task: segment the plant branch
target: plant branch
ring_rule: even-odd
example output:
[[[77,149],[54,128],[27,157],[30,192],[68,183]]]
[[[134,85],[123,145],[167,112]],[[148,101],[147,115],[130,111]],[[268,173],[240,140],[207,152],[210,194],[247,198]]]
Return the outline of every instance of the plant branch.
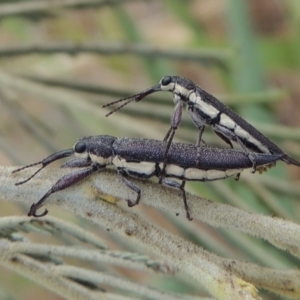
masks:
[[[215,227],[220,227],[240,231],[268,241],[279,248],[288,251],[296,256],[300,257],[300,226],[292,222],[248,212],[239,209],[225,204],[214,202],[188,194],[188,201],[192,215],[196,219],[201,220]],[[84,185],[80,184],[61,192],[57,193],[56,197],[52,196],[47,201],[48,204],[58,203],[65,208],[88,218],[94,219],[94,212],[103,213],[104,206],[99,205],[108,203],[96,201],[97,197],[101,197],[115,203],[120,199],[131,199],[135,197],[134,193],[128,189],[124,185],[120,177],[113,171],[105,170],[100,172],[89,180],[84,181]],[[25,170],[18,174],[11,175],[12,168],[0,167],[1,191],[3,201],[7,195],[9,201],[13,201],[31,204],[41,198],[57,179],[71,170],[67,169],[56,169],[50,168],[46,169],[30,181],[30,182],[20,186],[14,186],[14,183],[25,178],[36,169]],[[181,196],[177,190],[172,189],[147,181],[130,179],[142,188],[142,203],[151,206],[176,213],[180,213],[181,217],[185,215],[185,211],[183,205]],[[88,188],[88,195],[85,194],[85,188]],[[36,199],[31,199],[34,194]],[[53,201],[59,196],[59,200]],[[105,213],[112,213],[110,210]],[[81,200],[86,198],[86,202]],[[130,211],[134,212],[134,207]],[[75,189],[78,194],[76,197]],[[110,205],[112,208],[116,205]]]
[[[1,240],[0,243],[1,252],[0,259],[0,263],[4,266],[13,271],[17,272],[21,275],[26,277],[40,284],[46,288],[56,292],[59,295],[67,299],[74,300],[86,299],[95,300],[99,300],[99,295],[95,295],[87,289],[66,278],[60,277],[53,273],[49,267],[49,265],[39,262],[34,259],[21,254],[11,254],[8,248],[6,248],[5,240]]]
[[[161,230],[147,223],[134,213],[134,208],[128,210],[121,208],[125,201],[118,203],[118,198],[123,199],[133,198],[133,193],[126,188],[115,172],[106,170],[75,186],[51,196],[47,201],[47,205],[56,204],[101,226],[116,232],[125,238],[129,238],[160,256],[168,262],[174,265],[176,269],[186,272],[196,280],[201,282],[211,294],[218,298],[220,289],[231,299],[235,299],[237,290],[252,296],[253,287],[247,283],[239,281],[238,277],[232,277],[221,266],[222,259],[216,259],[216,256],[203,250],[190,243]],[[300,241],[300,226],[291,222],[242,211],[233,207],[193,196],[188,194],[188,200],[192,215],[195,219],[199,219],[216,227],[232,229],[250,234],[267,240],[279,248],[287,250],[299,257]],[[56,169],[50,168],[46,169],[29,182],[18,187],[12,184],[35,171],[33,167],[30,171],[25,170],[20,174],[11,175],[12,168],[1,167],[0,172],[0,180],[2,184],[0,190],[3,200],[9,201],[24,202],[30,204],[37,201],[58,178],[71,171],[67,169]],[[181,217],[185,216],[182,200],[177,191],[146,181],[132,180],[142,188],[142,203],[173,212],[180,212]],[[218,282],[226,283],[222,288]],[[101,201],[98,197],[111,201]],[[245,284],[246,289],[241,288]],[[222,290],[226,285],[226,291]]]
[[[114,265],[130,269],[148,272],[152,271],[163,273],[175,273],[172,267],[160,262],[151,260],[149,257],[134,253],[119,251],[102,250],[98,249],[96,250],[88,248],[82,249],[67,246],[47,245],[39,244],[32,242],[29,243],[25,242],[14,242],[8,245],[10,253],[18,253],[27,254],[33,256],[45,256],[49,255],[54,256],[59,256],[80,259],[86,261],[90,261],[94,264],[107,264]],[[45,218],[44,222],[49,220],[47,216]],[[26,219],[30,221],[30,217]]]
[[[187,273],[204,286],[211,294],[219,299],[231,299],[240,299],[241,295],[248,296],[252,299],[257,299],[255,289],[252,285],[232,275],[218,266],[212,261],[208,259],[208,253],[190,243],[165,232],[149,224],[134,213],[134,209],[125,210],[116,204],[116,190],[122,198],[132,197],[132,191],[128,191],[122,184],[121,179],[113,172],[104,171],[77,185],[50,197],[47,206],[55,203],[112,231],[116,232],[125,238],[129,238],[145,248],[152,251],[174,265],[177,269]],[[29,183],[19,186],[14,186],[13,182],[20,179],[20,175],[10,176],[12,168],[0,168],[0,172],[4,176],[0,192],[3,200],[32,203],[33,197],[37,199],[42,196],[55,180],[70,170],[48,168]],[[174,196],[179,200],[175,202],[184,216],[184,211],[182,201],[175,191],[158,186],[154,183],[137,181],[142,186],[143,198],[152,198],[158,189],[171,201]],[[111,204],[98,198],[110,199]],[[22,175],[28,176],[29,172],[25,169]]]
[[[118,0],[58,0],[53,0],[49,1],[45,1],[24,1],[11,4],[1,4],[0,9],[0,17],[9,17],[13,16],[30,14],[37,13],[52,13],[57,12],[62,8],[72,8],[80,6],[90,7],[88,6],[112,5],[124,3],[124,1]]]
[[[88,53],[106,55],[133,55],[150,58],[161,59],[166,59],[188,61],[203,63],[209,63],[213,64],[226,65],[228,60],[232,55],[231,51],[222,49],[206,49],[190,50],[184,49],[180,50],[162,49],[156,47],[152,47],[148,45],[127,43],[87,42],[41,42],[43,43],[27,44],[21,44],[10,46],[4,46],[0,47],[0,57],[8,57],[32,54],[51,54],[64,53],[74,55],[84,53]]]

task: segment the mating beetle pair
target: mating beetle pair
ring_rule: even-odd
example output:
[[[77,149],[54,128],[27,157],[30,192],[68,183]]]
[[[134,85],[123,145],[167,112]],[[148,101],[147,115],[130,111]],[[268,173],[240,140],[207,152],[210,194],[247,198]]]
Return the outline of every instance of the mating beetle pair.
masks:
[[[184,104],[186,104],[188,112],[193,122],[198,129],[199,133],[196,145],[200,146],[205,126],[211,126],[215,133],[233,148],[231,141],[238,143],[252,162],[254,171],[256,166],[256,162],[252,151],[260,153],[275,154],[282,154],[282,160],[287,163],[300,166],[300,163],[285,153],[275,144],[254,127],[225,105],[213,96],[194,83],[190,80],[179,76],[166,76],[161,79],[159,84],[130,97],[123,98],[105,105],[102,107],[106,107],[127,100],[127,101],[119,107],[106,115],[108,116],[118,110],[133,101],[138,102],[148,95],[158,91],[169,91],[173,93],[173,99],[175,106],[171,119],[171,126],[167,134],[164,139],[168,141],[170,146],[176,130],[180,124],[182,115],[182,109]]]
[[[133,101],[140,101],[146,96],[158,91],[172,91],[175,108],[171,120],[171,127],[163,141],[129,138],[117,138],[105,135],[86,137],[78,140],[72,149],[61,151],[53,154],[41,161],[15,170],[14,173],[38,164],[43,164],[34,174],[25,180],[17,183],[17,186],[28,181],[42,169],[54,161],[64,157],[75,155],[75,159],[65,163],[63,167],[79,168],[78,169],[60,178],[40,200],[32,205],[28,214],[30,216],[40,217],[47,214],[47,209],[41,214],[35,213],[51,194],[74,185],[101,169],[109,165],[113,165],[122,177],[124,183],[137,194],[135,201],[127,200],[129,206],[133,206],[139,203],[141,192],[140,188],[128,179],[128,176],[145,179],[155,176],[159,178],[159,183],[181,190],[187,218],[191,220],[184,187],[186,181],[208,181],[226,178],[233,175],[238,176],[245,169],[250,168],[254,171],[274,164],[278,160],[300,166],[298,162],[286,154],[276,145],[251,125],[218,100],[188,79],[175,76],[165,76],[159,84],[136,95],[115,101],[103,107],[127,100],[123,105],[108,114],[109,115]],[[182,108],[185,103],[193,122],[200,130],[196,145],[177,143],[172,143],[175,132],[181,122]],[[242,151],[237,150],[206,147],[200,147],[205,126],[211,126],[215,132],[233,148],[231,140],[241,145]],[[182,184],[169,178],[175,178],[181,180]]]

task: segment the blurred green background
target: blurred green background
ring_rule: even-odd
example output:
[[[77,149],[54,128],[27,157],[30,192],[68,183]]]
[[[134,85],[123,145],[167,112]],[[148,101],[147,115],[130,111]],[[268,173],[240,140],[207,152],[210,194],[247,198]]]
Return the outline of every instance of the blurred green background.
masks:
[[[19,165],[34,162],[55,151],[70,148],[79,137],[99,134],[162,139],[167,131],[173,106],[172,95],[168,93],[158,93],[137,104],[133,103],[106,119],[105,114],[110,111],[100,107],[104,104],[136,93],[156,84],[165,75],[177,75],[187,77],[223,101],[260,130],[296,159],[300,160],[300,2],[295,0],[218,0],[112,1],[0,1],[0,165]],[[296,222],[300,222],[300,169],[280,162],[275,167],[263,175],[242,174],[239,183],[232,179],[219,182],[189,184],[187,189],[194,193],[247,210],[280,217]],[[240,234],[222,229],[217,230],[197,221],[189,223],[181,217],[175,218],[174,211],[167,214],[151,210],[152,221],[220,255],[254,262],[276,268],[294,268],[299,266],[299,259],[276,249],[265,242]],[[6,270],[0,268],[0,280],[2,287],[18,299],[55,299],[61,298]],[[185,280],[168,278],[158,282],[155,277],[138,278],[155,286],[162,286],[171,291],[180,290],[198,294]],[[197,132],[185,112],[183,121],[175,136],[176,140],[195,143]],[[1,216],[25,214],[28,209],[1,203]],[[217,146],[228,147],[208,129],[203,133],[206,143]],[[53,208],[50,213],[78,222],[82,222]],[[149,210],[141,204],[136,210],[149,214]],[[278,299],[274,295],[261,293],[267,299]],[[14,291],[16,282],[20,288]]]

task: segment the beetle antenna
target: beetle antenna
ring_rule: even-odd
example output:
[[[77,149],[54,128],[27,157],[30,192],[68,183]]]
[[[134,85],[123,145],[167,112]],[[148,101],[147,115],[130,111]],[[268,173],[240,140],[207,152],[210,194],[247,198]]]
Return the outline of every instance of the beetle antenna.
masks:
[[[21,167],[12,171],[12,173],[16,173],[30,167],[43,163],[43,161],[38,161],[40,162],[33,163],[29,165]]]
[[[20,185],[25,183],[29,181],[30,180],[45,167],[49,164],[59,159],[70,156],[74,153],[73,149],[67,149],[69,150],[64,150],[53,154],[42,160],[38,162],[22,167],[12,171],[12,173],[16,173],[27,168],[38,165],[38,164],[42,164],[41,168],[36,171],[36,172],[26,179],[22,181],[17,182],[15,185]]]
[[[21,185],[29,181],[30,180],[46,166],[44,165],[29,177],[26,179],[22,181],[20,181],[14,184],[17,185]],[[24,169],[38,164],[38,163],[36,163],[31,165],[18,169],[13,171],[13,173],[15,173]],[[40,163],[42,162],[38,162]]]
[[[161,88],[160,84],[155,86],[154,86],[135,95],[123,98],[109,103],[102,106],[102,108],[108,107],[114,104],[116,104],[124,101],[127,100],[126,102],[109,113],[105,115],[107,117],[115,112],[119,110],[131,102],[134,101],[138,102],[148,95],[161,90]]]
[[[132,99],[132,97],[128,97],[128,98],[121,99],[124,100],[131,99],[127,101],[110,112],[105,115],[105,117],[111,116],[110,115],[126,106],[128,104],[132,102],[133,101],[135,101],[135,98]],[[102,106],[105,107],[112,105],[110,104],[121,102],[119,99],[118,101],[116,101],[112,103],[106,104],[108,105]]]
[[[136,94],[138,95],[135,95],[123,98],[120,99],[106,104],[101,107],[103,108],[108,107],[115,104],[122,102],[126,100],[134,98],[140,94]]]

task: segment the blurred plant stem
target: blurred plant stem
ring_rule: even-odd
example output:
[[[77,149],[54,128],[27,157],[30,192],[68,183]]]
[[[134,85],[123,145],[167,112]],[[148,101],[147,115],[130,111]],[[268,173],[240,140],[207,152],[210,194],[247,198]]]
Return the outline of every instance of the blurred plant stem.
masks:
[[[52,0],[50,1],[21,1],[11,4],[0,4],[0,18],[7,17],[30,14],[35,13],[53,13],[58,12],[59,9],[66,8],[87,7],[91,7],[103,5],[109,5],[122,4],[125,2],[134,1],[138,0],[108,0],[110,1],[104,0]]]
[[[185,61],[192,61],[196,63],[201,63],[219,65],[225,67],[228,61],[233,55],[232,51],[229,49],[199,49],[195,50],[181,49],[176,50],[170,49],[165,49],[157,47],[152,47],[148,44],[136,43],[128,43],[116,42],[112,43],[106,42],[46,42],[41,43],[27,44],[22,43],[11,46],[0,46],[0,57],[11,57],[32,54],[47,54],[66,53],[72,55],[76,55],[82,53],[90,53],[106,55],[133,55],[151,59],[151,58],[160,59],[180,60]]]

